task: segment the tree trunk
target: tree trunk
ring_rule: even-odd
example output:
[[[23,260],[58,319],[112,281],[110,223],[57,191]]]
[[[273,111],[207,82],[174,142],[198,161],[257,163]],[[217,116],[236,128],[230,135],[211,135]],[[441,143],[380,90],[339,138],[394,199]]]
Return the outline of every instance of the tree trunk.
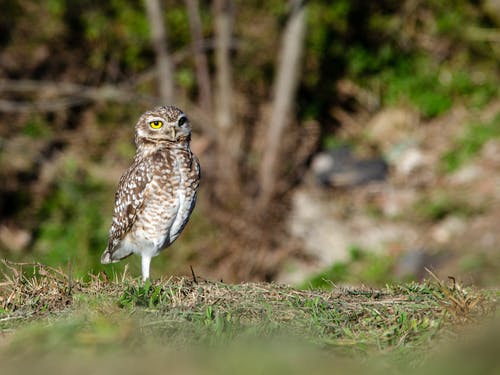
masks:
[[[173,65],[168,53],[167,42],[167,36],[162,17],[162,8],[159,0],[145,0],[147,15],[151,29],[151,37],[156,56],[156,64],[159,88],[161,98],[164,104],[173,104],[174,96]]]
[[[304,0],[291,0],[292,10],[282,35],[282,43],[277,70],[277,74],[274,86],[274,94],[271,117],[267,133],[265,146],[259,173],[260,191],[258,202],[259,211],[265,210],[273,197],[280,171],[278,167],[280,152],[280,145],[285,128],[289,124],[294,112],[293,104],[299,80],[298,76],[302,54],[304,47],[304,39],[306,31],[306,6]]]
[[[216,65],[215,106],[215,121],[217,128],[217,161],[219,186],[216,190],[226,199],[232,194],[230,193],[237,191],[239,184],[239,176],[238,163],[240,156],[240,148],[242,132],[234,122],[233,113],[233,103],[232,74],[230,58],[230,53],[232,30],[233,4],[233,0],[214,0],[216,52],[215,50]]]
[[[195,64],[198,89],[198,103],[201,109],[204,111],[207,118],[211,118],[212,108],[212,102],[211,85],[207,59],[207,57],[203,47],[203,39],[201,19],[199,11],[199,5],[198,0],[185,0],[186,6],[188,13],[192,39],[191,43]]]

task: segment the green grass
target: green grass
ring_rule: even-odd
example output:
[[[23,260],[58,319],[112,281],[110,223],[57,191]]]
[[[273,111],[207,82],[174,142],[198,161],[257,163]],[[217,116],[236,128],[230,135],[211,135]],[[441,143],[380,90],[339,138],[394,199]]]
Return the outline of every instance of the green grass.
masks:
[[[331,289],[335,283],[351,283],[358,284],[364,282],[373,285],[383,285],[388,282],[395,259],[388,255],[376,253],[356,246],[353,246],[347,250],[350,255],[349,260],[335,262],[327,269],[313,276],[301,284],[303,288],[314,288]]]
[[[4,263],[4,277],[0,284],[0,359],[5,366],[19,361],[26,367],[26,358],[46,359],[49,368],[56,357],[65,366],[85,370],[85,360],[102,364],[102,369],[119,368],[132,357],[138,361],[127,369],[148,368],[167,359],[174,360],[176,366],[189,368],[194,364],[211,373],[230,373],[238,368],[238,363],[246,363],[242,373],[301,373],[298,369],[325,373],[335,363],[339,369],[377,365],[383,370],[400,371],[418,368],[426,363],[427,354],[459,332],[465,325],[492,316],[498,296],[491,292],[479,291],[438,281],[387,286],[383,289],[355,288],[337,288],[333,290],[299,290],[284,285],[263,283],[228,284],[190,278],[175,278],[144,283],[125,277],[108,281],[95,276],[88,281],[70,280],[63,272],[39,265],[31,265],[29,271],[23,273],[18,265]]]

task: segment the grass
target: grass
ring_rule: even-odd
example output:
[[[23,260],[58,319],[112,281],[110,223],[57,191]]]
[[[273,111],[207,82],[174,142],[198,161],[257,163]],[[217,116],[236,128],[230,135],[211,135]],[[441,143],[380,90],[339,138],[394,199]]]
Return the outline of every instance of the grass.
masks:
[[[203,358],[221,373],[232,373],[227,352],[242,360],[246,357],[249,372],[290,373],[313,365],[328,368],[333,359],[338,366],[349,368],[358,362],[364,366],[374,361],[395,370],[420,367],[430,351],[444,340],[452,337],[467,324],[492,316],[498,294],[465,288],[455,283],[448,284],[438,280],[389,286],[383,289],[357,288],[338,288],[331,290],[298,290],[285,285],[262,283],[227,284],[194,278],[174,278],[143,283],[123,275],[110,281],[104,275],[91,277],[89,281],[71,280],[62,271],[37,264],[18,265],[4,262],[4,278],[0,284],[0,360],[9,363],[28,358],[65,358],[69,366],[81,366],[80,357],[103,363],[104,369],[112,358],[122,358],[120,365],[132,356],[141,358],[146,368],[161,358],[176,358],[181,351],[187,357],[175,363],[180,366],[191,365],[194,358]],[[301,353],[299,361],[289,359],[290,353]],[[129,368],[143,367],[137,363]],[[219,369],[227,365],[227,372]]]
[[[375,285],[383,285],[389,281],[391,270],[395,262],[395,258],[388,255],[376,253],[357,246],[352,246],[348,249],[349,259],[342,261],[335,262],[325,270],[313,276],[301,284],[303,288],[312,288],[331,289],[333,283],[345,283],[345,282],[358,284],[362,282],[366,282]]]

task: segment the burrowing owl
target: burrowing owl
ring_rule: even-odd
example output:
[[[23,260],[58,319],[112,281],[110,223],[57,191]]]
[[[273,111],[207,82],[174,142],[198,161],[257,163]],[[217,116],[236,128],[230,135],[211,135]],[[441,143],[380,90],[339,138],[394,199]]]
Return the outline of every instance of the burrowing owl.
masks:
[[[140,117],[135,127],[135,141],[137,150],[132,164],[121,177],[115,197],[115,205],[112,224],[109,233],[108,244],[101,258],[101,262],[105,264],[119,261],[134,253],[142,256],[142,274],[143,280],[149,279],[150,260],[176,240],[187,223],[195,204],[200,178],[200,167],[197,159],[190,149],[191,124],[185,114],[174,106],[162,106],[146,112]]]

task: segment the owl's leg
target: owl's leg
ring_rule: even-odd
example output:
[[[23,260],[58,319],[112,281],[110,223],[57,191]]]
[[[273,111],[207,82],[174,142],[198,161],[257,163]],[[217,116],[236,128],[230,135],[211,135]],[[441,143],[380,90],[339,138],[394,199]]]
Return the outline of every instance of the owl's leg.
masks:
[[[142,264],[142,277],[143,281],[145,281],[150,278],[150,266],[151,258],[150,256],[142,255],[142,260],[141,258]]]

